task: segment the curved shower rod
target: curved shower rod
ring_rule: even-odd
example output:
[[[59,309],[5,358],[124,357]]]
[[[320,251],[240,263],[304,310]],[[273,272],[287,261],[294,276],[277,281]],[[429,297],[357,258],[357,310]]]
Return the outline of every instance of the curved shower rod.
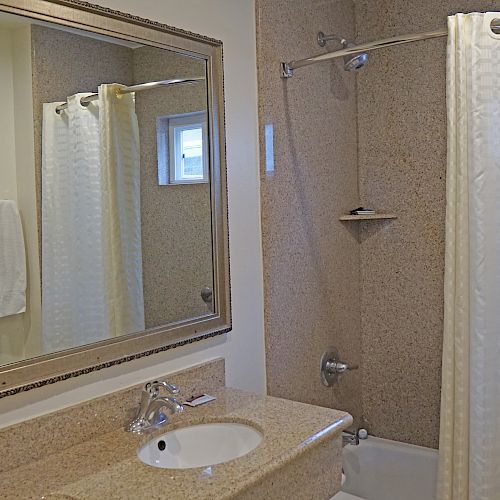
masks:
[[[124,94],[153,89],[173,85],[187,85],[200,83],[200,81],[204,81],[206,77],[194,77],[192,78],[172,79],[166,80],[143,83],[122,88],[117,92],[120,94]],[[94,93],[80,99],[80,103],[84,106],[88,105],[91,102],[98,99],[98,94]],[[57,106],[55,110],[58,114],[63,110],[67,108],[68,105],[67,101]]]
[[[314,64],[327,61],[348,55],[353,55],[369,51],[412,42],[422,40],[442,37],[447,36],[448,30],[439,30],[435,31],[423,32],[415,34],[403,35],[366,43],[351,47],[347,47],[337,51],[326,53],[295,61],[281,63],[281,78],[289,78],[293,76],[294,70]],[[491,24],[491,30],[496,34],[500,34],[500,19],[494,19]]]

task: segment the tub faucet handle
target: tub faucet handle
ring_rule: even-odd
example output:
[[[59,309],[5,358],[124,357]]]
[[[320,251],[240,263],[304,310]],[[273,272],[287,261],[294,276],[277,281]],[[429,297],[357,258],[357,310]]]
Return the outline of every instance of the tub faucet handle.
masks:
[[[348,371],[355,370],[359,368],[359,366],[354,364],[350,364],[346,362],[335,360],[328,360],[326,363],[326,370],[331,373],[335,373],[340,374],[344,373]]]
[[[338,381],[340,375],[349,371],[358,369],[360,367],[356,364],[352,364],[340,360],[339,354],[336,348],[332,347],[322,355],[320,366],[321,376],[322,383],[327,386],[331,386]]]

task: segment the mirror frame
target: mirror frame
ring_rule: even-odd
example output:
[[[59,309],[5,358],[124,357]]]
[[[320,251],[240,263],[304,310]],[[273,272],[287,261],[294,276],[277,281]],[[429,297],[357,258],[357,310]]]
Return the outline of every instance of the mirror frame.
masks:
[[[213,271],[214,279],[214,304],[216,313],[181,321],[116,338],[0,366],[0,398],[60,381],[229,332],[231,327],[229,260],[224,110],[222,42],[218,40],[149,20],[78,0],[0,0],[0,11],[123,39],[202,58],[207,61],[207,73],[208,111],[210,132],[210,183],[212,218]]]

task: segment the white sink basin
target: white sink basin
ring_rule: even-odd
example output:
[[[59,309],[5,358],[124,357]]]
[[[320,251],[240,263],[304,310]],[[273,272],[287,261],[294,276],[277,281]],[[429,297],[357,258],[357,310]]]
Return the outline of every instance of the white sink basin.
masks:
[[[262,434],[254,428],[245,424],[231,423],[209,423],[180,428],[166,433],[153,439],[141,447],[137,453],[140,460],[146,464],[156,467],[181,469],[210,466],[238,458],[248,453],[258,446],[263,438]]]

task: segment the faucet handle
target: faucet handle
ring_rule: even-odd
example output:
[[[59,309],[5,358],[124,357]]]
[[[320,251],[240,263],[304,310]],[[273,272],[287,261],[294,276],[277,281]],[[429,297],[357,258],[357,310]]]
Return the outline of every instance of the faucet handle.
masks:
[[[146,417],[150,423],[151,427],[157,427],[167,422],[168,422],[168,418],[165,414],[165,410],[169,410],[171,414],[179,413],[184,411],[184,406],[174,398],[168,397],[160,397],[153,400],[147,412]]]
[[[175,398],[163,397],[159,397],[160,387],[169,393],[174,395],[179,393],[180,391],[176,386],[165,381],[152,381],[145,384],[142,390],[141,399],[138,411],[134,419],[128,424],[127,429],[129,432],[140,433],[147,429],[161,425],[168,420],[162,410],[164,408],[169,408],[172,413],[177,413],[183,410],[182,406]]]
[[[322,383],[326,386],[330,386],[337,382],[341,374],[358,369],[358,365],[348,363],[340,360],[339,353],[335,347],[330,347],[329,350],[323,353],[320,364],[320,371]]]
[[[152,398],[156,398],[159,394],[160,388],[164,388],[167,392],[171,394],[176,395],[180,393],[180,391],[178,387],[165,381],[153,381],[145,384],[144,389]]]
[[[330,373],[342,374],[348,371],[359,369],[359,365],[352,364],[345,362],[337,360],[327,360],[325,369]]]

